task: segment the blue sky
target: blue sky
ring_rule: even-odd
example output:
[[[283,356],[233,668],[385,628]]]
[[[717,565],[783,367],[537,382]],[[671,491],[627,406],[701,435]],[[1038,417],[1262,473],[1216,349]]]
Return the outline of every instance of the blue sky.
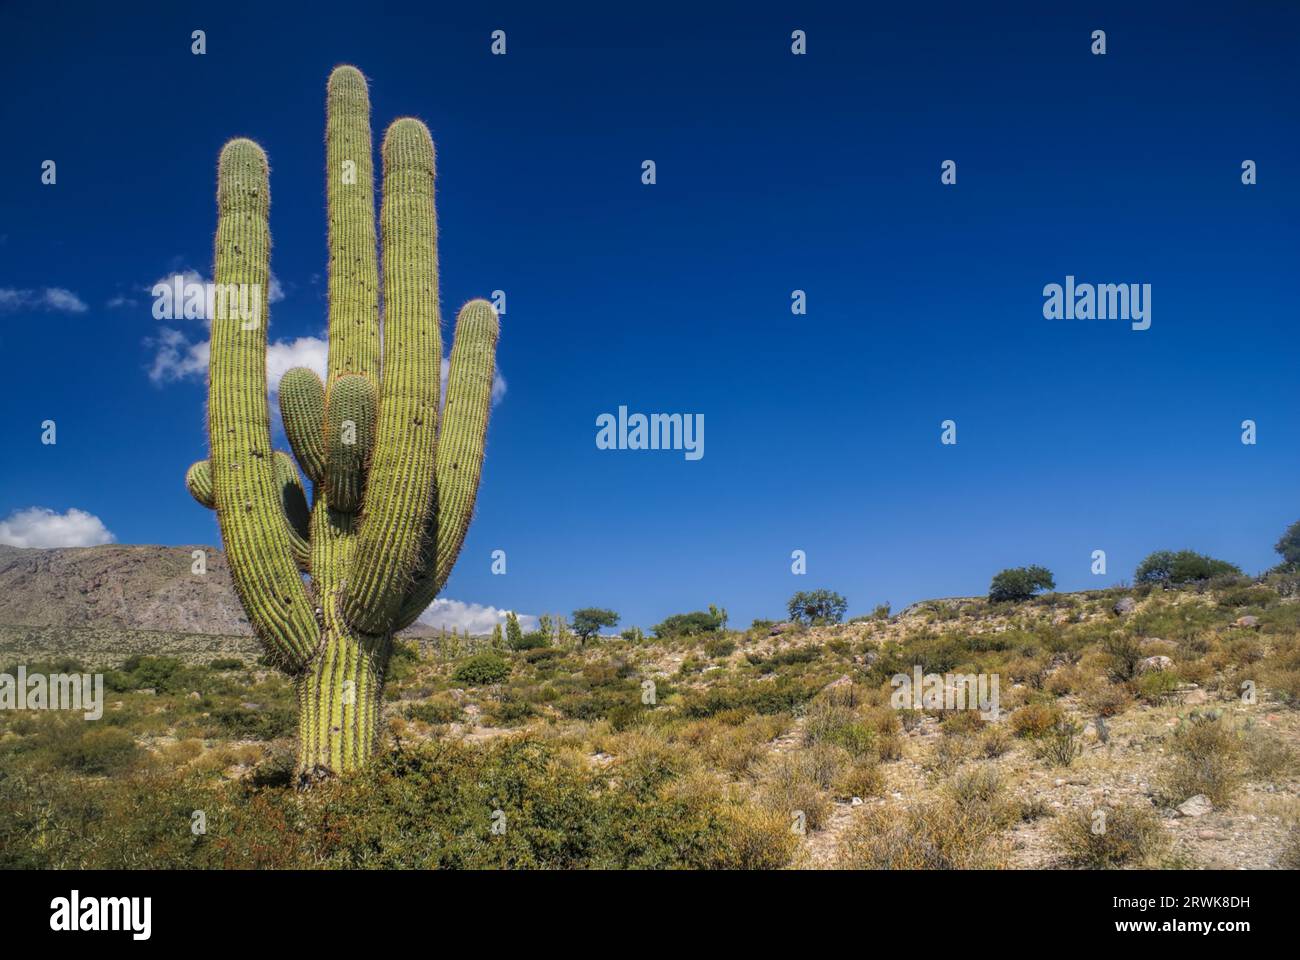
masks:
[[[825,4],[584,6],[556,4],[314,6],[316,13],[273,15],[261,4],[138,5],[131,13],[95,5],[53,16],[43,4],[8,3],[0,15],[0,126],[10,134],[0,155],[0,348],[6,360],[0,519],[34,507],[86,511],[121,543],[218,543],[216,520],[185,493],[183,469],[206,451],[203,371],[185,358],[207,336],[202,321],[155,321],[148,288],[175,270],[210,275],[216,153],[235,134],[256,138],[271,157],[273,269],[282,290],[269,327],[281,358],[301,355],[325,331],[324,81],[335,63],[354,62],[370,79],[374,133],[402,114],[425,119],[438,145],[443,324],[468,297],[507,292],[498,364],[508,387],[494,411],[477,515],[445,598],[532,613],[608,605],[641,626],[716,602],[738,623],[779,615],[792,591],[827,586],[848,596],[852,615],[881,602],[981,593],[999,568],[1042,562],[1066,590],[1122,580],[1151,549],[1193,547],[1257,571],[1277,561],[1270,546],[1300,512],[1296,263],[1300,245],[1296,42],[1300,7],[1258,4],[931,4],[901,11]],[[1042,287],[1070,275],[1082,282],[1151,284],[1152,328],[1135,332],[1122,320],[1044,320]],[[597,450],[595,417],[618,410],[703,414],[706,453]],[[957,445],[939,444],[942,420],[957,421]],[[1108,575],[1090,574],[1092,550],[1107,551]],[[807,31],[807,55],[791,55],[791,30]],[[808,315],[791,314],[792,290],[807,291]],[[1106,30],[1107,55],[1090,54],[1092,30]],[[507,55],[489,53],[494,29],[507,31]],[[807,551],[807,576],[790,573],[793,550]],[[957,161],[957,184],[940,183],[940,163]],[[507,575],[491,575],[494,549],[507,551]],[[45,419],[57,421],[57,445],[40,444]],[[207,54],[190,53],[192,30],[206,31]],[[1258,422],[1258,443],[1240,442],[1245,418]],[[1240,182],[1245,159],[1258,163],[1258,184]],[[57,161],[57,184],[40,183],[44,160]],[[640,182],[645,159],[656,161],[657,184]]]

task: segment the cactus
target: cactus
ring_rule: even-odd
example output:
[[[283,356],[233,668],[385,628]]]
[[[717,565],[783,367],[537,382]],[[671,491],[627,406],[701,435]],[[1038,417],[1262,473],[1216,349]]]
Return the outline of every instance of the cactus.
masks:
[[[434,200],[435,153],[428,129],[416,119],[399,119],[389,127],[382,145],[383,337],[381,331],[368,91],[357,69],[340,65],[328,79],[326,140],[330,253],[328,375],[324,383],[310,369],[289,370],[280,383],[280,408],[288,442],[313,488],[311,507],[293,458],[272,448],[267,398],[266,325],[270,246],[268,164],[261,147],[248,139],[232,139],[220,152],[214,279],[218,289],[253,290],[256,312],[213,316],[209,376],[209,459],[190,466],[185,484],[198,502],[216,510],[234,585],[269,658],[295,679],[300,710],[298,766],[301,781],[360,768],[377,748],[383,683],[395,632],[411,624],[441,589],[457,557],[470,521],[482,466],[498,329],[497,313],[485,300],[472,300],[459,311],[445,405],[439,418],[441,350]]]

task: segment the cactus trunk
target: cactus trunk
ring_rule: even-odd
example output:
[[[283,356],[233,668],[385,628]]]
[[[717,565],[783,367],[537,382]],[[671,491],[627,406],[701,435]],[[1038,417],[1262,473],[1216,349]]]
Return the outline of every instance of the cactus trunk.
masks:
[[[396,631],[412,623],[440,590],[461,548],[478,488],[494,371],[499,318],[486,301],[470,301],[458,315],[446,405],[439,416],[440,333],[433,144],[425,125],[408,117],[392,123],[384,140],[383,255],[386,315],[381,325],[368,93],[361,72],[346,66],[335,69],[327,89],[327,158],[330,264],[330,325],[327,379],[303,368],[287,372],[279,385],[285,436],[312,486],[310,504],[293,458],[272,448],[267,399],[266,346],[270,243],[268,166],[263,150],[250,140],[230,141],[219,162],[215,279],[257,306],[254,316],[217,314],[212,321],[209,417],[210,459],[190,466],[185,481],[196,501],[217,511],[233,579],[250,621],[274,661],[295,679],[300,708],[298,765],[301,781],[359,769],[380,745],[383,683]]]

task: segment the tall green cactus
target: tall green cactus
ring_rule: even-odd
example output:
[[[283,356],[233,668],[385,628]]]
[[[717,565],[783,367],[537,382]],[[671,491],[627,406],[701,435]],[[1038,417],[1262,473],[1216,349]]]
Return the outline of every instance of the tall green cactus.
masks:
[[[413,118],[392,123],[382,141],[384,312],[381,334],[369,103],[365,78],[352,66],[339,66],[328,80],[326,138],[330,259],[328,381],[303,368],[289,370],[279,384],[280,405],[286,436],[314,491],[310,509],[294,460],[272,447],[267,398],[266,326],[270,244],[268,164],[261,147],[247,139],[232,139],[220,153],[214,275],[217,289],[252,290],[256,314],[217,312],[212,321],[209,385],[210,459],[190,466],[185,483],[198,502],[216,510],[234,583],[256,633],[278,665],[296,679],[299,704],[299,775],[304,778],[357,769],[371,756],[378,738],[382,688],[395,632],[411,624],[433,599],[452,569],[469,525],[481,471],[498,333],[497,312],[483,299],[467,302],[458,315],[446,400],[439,419],[441,349],[434,194],[435,152],[427,127]]]

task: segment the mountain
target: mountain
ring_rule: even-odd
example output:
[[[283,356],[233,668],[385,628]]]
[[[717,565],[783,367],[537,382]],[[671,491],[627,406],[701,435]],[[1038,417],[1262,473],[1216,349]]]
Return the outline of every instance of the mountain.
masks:
[[[34,549],[0,546],[0,624],[68,628],[103,628],[235,636],[252,634],[251,628],[234,591],[224,554],[216,548],[197,546],[180,547],[109,545],[83,548]],[[192,572],[193,554],[197,549],[206,553],[206,572],[201,575]]]

